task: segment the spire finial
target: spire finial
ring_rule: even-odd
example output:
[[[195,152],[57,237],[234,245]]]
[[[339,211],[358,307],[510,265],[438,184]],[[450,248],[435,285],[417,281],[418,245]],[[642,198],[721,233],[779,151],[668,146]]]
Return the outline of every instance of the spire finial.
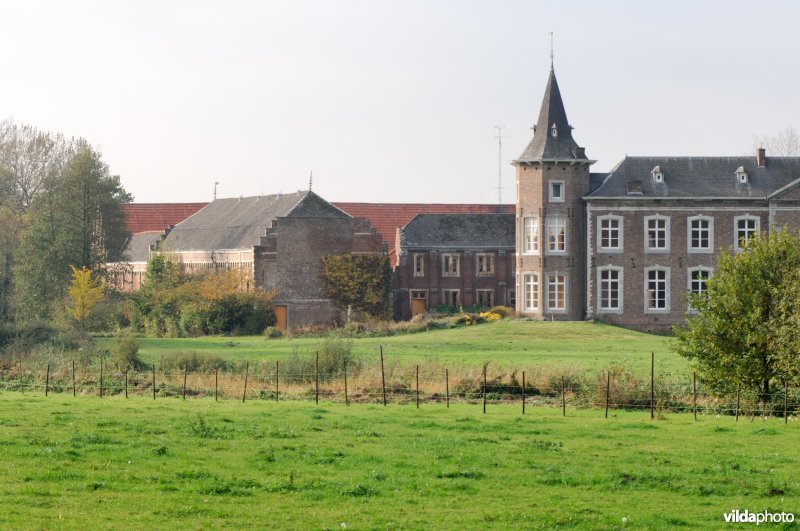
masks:
[[[553,42],[554,32],[552,31],[549,32],[550,40],[550,53],[551,65],[551,69],[553,69],[554,59],[554,44]]]
[[[309,191],[312,191],[313,183],[313,171],[310,171],[309,182]]]

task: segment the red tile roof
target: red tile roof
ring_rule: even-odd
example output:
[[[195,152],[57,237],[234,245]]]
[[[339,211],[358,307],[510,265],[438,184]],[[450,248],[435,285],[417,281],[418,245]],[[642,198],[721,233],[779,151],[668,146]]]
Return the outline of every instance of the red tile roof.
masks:
[[[409,222],[418,214],[452,214],[515,213],[515,207],[512,203],[499,206],[495,204],[411,204],[389,203],[356,203],[334,202],[335,206],[355,217],[368,219],[379,233],[388,246],[391,263],[393,267],[396,262],[395,248],[397,228],[405,226]]]
[[[123,205],[126,216],[126,225],[129,231],[133,234],[152,231],[164,231],[171,225],[176,225],[204,207],[208,203],[131,203]]]

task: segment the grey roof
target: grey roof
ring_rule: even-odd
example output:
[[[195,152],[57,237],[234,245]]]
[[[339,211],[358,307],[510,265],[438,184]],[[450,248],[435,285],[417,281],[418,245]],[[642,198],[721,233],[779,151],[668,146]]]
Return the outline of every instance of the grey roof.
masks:
[[[515,245],[515,214],[419,214],[400,230],[400,244],[402,249],[426,248],[431,249],[500,249],[504,248],[513,249]]]
[[[743,198],[762,198],[800,178],[800,157],[767,157],[765,167],[758,167],[754,156],[734,156],[730,157],[626,157],[611,171],[601,186],[589,195],[587,199],[602,197],[630,197],[627,192],[629,182],[638,180],[641,184],[641,198],[673,198],[706,197],[738,199]],[[749,175],[747,184],[739,184],[735,173],[740,166]],[[658,165],[663,174],[664,183],[655,183],[651,173]]]
[[[149,231],[133,234],[127,242],[124,253],[128,261],[133,262],[148,262],[150,254],[150,246],[156,244],[160,239],[163,233],[162,231]]]
[[[533,162],[543,160],[586,159],[585,155],[577,156],[578,145],[572,136],[572,128],[569,124],[552,64],[538,120],[535,127],[533,139],[515,162]],[[557,136],[552,136],[552,129],[555,124]]]
[[[249,249],[258,244],[274,220],[281,217],[338,218],[346,218],[350,216],[310,191],[305,191],[296,193],[240,198],[217,199],[174,227],[164,240],[163,249],[170,252],[198,250]]]

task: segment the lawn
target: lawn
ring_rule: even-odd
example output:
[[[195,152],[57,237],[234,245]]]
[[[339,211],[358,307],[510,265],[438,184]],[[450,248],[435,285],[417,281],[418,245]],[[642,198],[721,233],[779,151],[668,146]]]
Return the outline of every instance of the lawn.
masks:
[[[517,405],[491,405],[486,415],[478,405],[383,406],[300,402],[253,402],[165,399],[40,396],[0,393],[0,502],[1,528],[237,528],[324,529],[407,528],[418,529],[549,528],[564,526],[586,529],[613,528],[658,529],[683,526],[724,528],[723,513],[735,509],[800,512],[800,484],[796,472],[800,462],[796,449],[800,426],[777,419],[734,422],[732,417],[701,416],[696,423],[690,415],[672,414],[654,422],[643,412],[614,412],[605,420],[601,409],[569,409],[563,418],[559,408],[535,407],[522,416]]]
[[[379,347],[383,345],[385,356],[409,364],[420,362],[433,362],[458,366],[479,366],[488,361],[499,367],[553,366],[592,370],[602,369],[612,362],[624,360],[636,371],[643,372],[649,369],[650,353],[654,352],[660,368],[672,372],[686,372],[687,365],[684,360],[669,350],[669,338],[591,322],[541,322],[521,320],[503,320],[470,327],[377,338],[358,338],[353,340],[353,352],[366,357],[379,355]],[[321,341],[317,338],[271,339],[256,337],[208,337],[181,339],[145,338],[141,340],[141,356],[146,362],[158,361],[164,353],[192,351],[214,353],[232,360],[281,360],[295,352],[312,353]],[[109,348],[112,340],[99,339],[100,345]]]

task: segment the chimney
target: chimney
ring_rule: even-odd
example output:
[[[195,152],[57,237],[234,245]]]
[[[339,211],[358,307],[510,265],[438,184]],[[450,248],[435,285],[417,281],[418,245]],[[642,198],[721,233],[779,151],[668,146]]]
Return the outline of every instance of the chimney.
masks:
[[[585,147],[576,147],[575,156],[578,159],[584,159],[586,158],[585,151]]]
[[[627,184],[627,195],[642,195],[642,182],[639,180],[630,180]]]
[[[757,166],[761,168],[765,167],[766,165],[766,156],[765,152],[766,152],[765,148],[761,147],[757,148],[756,157]]]

